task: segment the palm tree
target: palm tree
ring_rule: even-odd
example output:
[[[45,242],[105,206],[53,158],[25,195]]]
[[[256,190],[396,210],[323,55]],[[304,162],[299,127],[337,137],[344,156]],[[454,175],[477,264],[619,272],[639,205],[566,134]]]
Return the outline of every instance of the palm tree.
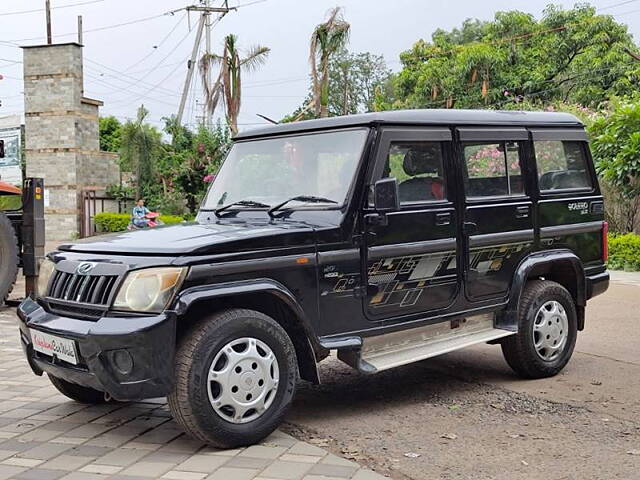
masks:
[[[232,34],[225,37],[223,55],[205,54],[200,61],[200,71],[204,87],[206,107],[213,114],[222,95],[226,110],[227,121],[231,130],[234,135],[238,133],[238,119],[241,103],[241,74],[243,70],[253,71],[266,62],[270,49],[258,45],[251,47],[243,59],[237,45],[237,36]],[[220,63],[220,70],[217,80],[213,85],[208,85],[207,76],[211,68]]]
[[[149,112],[142,104],[137,111],[137,117],[135,121],[127,121],[122,127],[120,152],[121,156],[120,165],[126,170],[134,172],[136,180],[136,195],[137,199],[142,198],[143,187],[153,182],[154,168],[154,163],[161,145],[161,134],[157,129],[144,122]]]
[[[311,37],[310,48],[310,58],[312,82],[313,99],[312,99],[316,117],[328,117],[329,86],[329,62],[331,55],[343,48],[348,41],[350,32],[350,24],[343,19],[340,7],[336,7],[330,11],[326,22],[317,25]]]

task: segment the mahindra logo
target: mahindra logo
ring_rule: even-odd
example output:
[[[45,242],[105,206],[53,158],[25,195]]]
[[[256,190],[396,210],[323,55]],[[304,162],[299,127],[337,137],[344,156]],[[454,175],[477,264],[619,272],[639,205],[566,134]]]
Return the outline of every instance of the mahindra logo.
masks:
[[[86,275],[90,273],[92,271],[96,264],[95,263],[87,262],[83,262],[78,265],[76,269],[76,273],[82,275]]]

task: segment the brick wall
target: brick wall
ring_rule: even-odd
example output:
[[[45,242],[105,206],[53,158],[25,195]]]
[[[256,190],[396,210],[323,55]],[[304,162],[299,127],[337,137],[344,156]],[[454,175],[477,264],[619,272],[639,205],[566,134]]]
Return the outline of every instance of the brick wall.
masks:
[[[81,189],[86,188],[103,192],[108,185],[120,181],[116,155],[100,151],[98,122],[100,101],[84,98],[82,46],[75,43],[24,47],[25,140],[25,159],[27,176],[44,177],[48,203],[45,207],[46,234],[48,240],[66,240],[79,232],[81,217]]]

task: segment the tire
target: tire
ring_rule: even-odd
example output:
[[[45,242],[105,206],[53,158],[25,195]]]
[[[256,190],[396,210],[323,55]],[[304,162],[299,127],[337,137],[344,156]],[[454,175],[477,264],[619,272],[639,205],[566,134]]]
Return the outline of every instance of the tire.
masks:
[[[48,376],[50,381],[59,392],[71,399],[80,403],[87,404],[101,404],[106,402],[103,392],[90,388],[71,383],[59,378],[49,375]]]
[[[12,223],[4,214],[0,212],[0,305],[4,304],[7,298],[13,289],[17,277],[19,261],[18,242]]]
[[[577,336],[577,317],[575,303],[569,292],[561,285],[552,281],[533,280],[527,284],[521,297],[518,312],[518,334],[505,338],[501,345],[504,357],[508,364],[519,376],[529,379],[552,377],[559,373],[566,365],[572,356]]]
[[[183,336],[177,348],[174,372],[174,387],[168,398],[168,404],[175,420],[188,434],[217,448],[232,448],[254,444],[266,437],[280,425],[294,396],[298,374],[296,354],[291,340],[283,328],[271,318],[259,312],[243,309],[232,309],[219,312],[198,322]]]

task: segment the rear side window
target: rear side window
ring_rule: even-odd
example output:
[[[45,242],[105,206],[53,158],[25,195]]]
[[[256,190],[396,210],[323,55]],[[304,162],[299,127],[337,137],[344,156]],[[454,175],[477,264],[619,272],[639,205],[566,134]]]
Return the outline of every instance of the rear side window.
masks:
[[[524,189],[518,142],[494,142],[490,143],[464,143],[464,156],[466,168],[465,186],[468,197],[472,198],[502,196],[512,196],[524,194]]]
[[[391,142],[382,177],[396,178],[398,182],[400,204],[405,204],[446,200],[446,189],[444,177],[443,151],[441,142]]]
[[[592,185],[584,149],[581,142],[573,141],[534,141],[534,147],[538,172],[539,186],[540,191],[552,191],[576,189],[590,189]]]

